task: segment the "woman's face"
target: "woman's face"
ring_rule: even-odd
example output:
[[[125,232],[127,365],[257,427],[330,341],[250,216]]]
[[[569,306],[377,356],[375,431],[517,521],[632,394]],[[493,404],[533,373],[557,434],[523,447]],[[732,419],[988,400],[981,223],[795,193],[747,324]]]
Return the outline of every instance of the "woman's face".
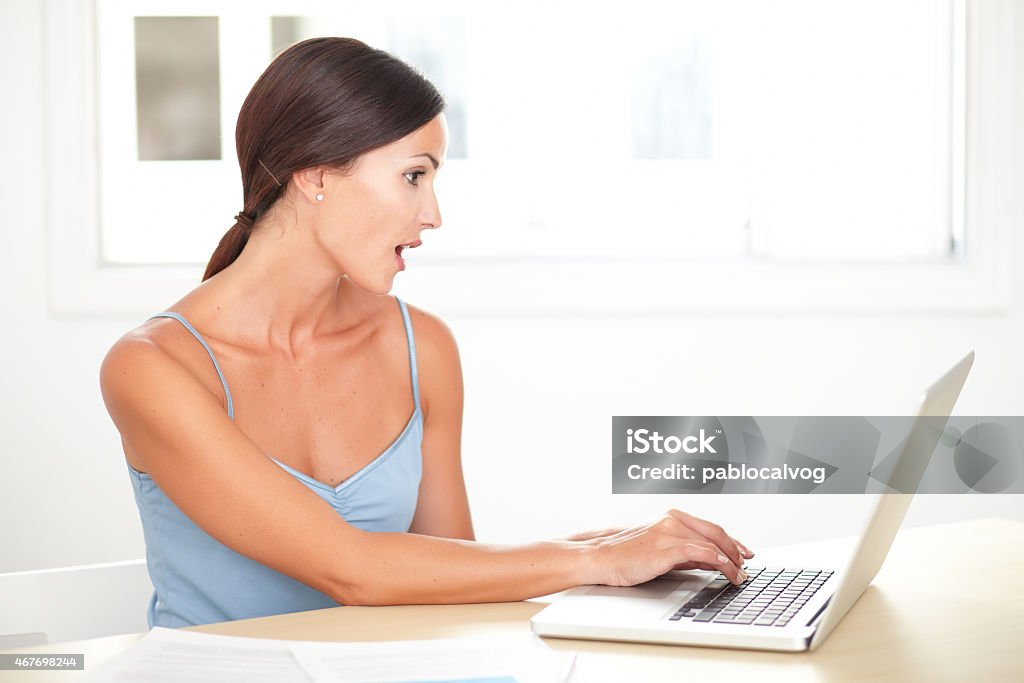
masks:
[[[316,236],[320,243],[338,262],[342,272],[357,286],[374,293],[385,294],[390,291],[395,275],[405,267],[403,256],[407,249],[419,246],[421,231],[441,226],[441,217],[434,189],[434,181],[438,169],[444,162],[447,146],[447,127],[443,114],[400,140],[364,154],[347,174],[330,174],[324,177],[323,201],[319,203]]]

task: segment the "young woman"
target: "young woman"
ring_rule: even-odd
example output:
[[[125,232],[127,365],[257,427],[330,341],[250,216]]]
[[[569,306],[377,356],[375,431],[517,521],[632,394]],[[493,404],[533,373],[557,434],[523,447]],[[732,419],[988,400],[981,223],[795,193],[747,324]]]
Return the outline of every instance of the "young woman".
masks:
[[[462,378],[455,340],[442,321],[387,295],[404,263],[402,251],[420,246],[422,232],[442,225],[432,182],[444,162],[447,140],[442,98],[430,83],[398,59],[349,38],[320,38],[298,43],[278,56],[254,85],[239,113],[236,135],[245,206],[221,241],[199,287],[116,342],[103,362],[100,381],[108,410],[120,434],[145,534],[149,570],[155,589],[149,612],[150,625],[182,626],[348,604],[459,603],[518,600],[584,584],[633,585],[675,568],[719,569],[737,583],[750,552],[715,525],[673,509],[652,523],[523,545],[475,543],[460,461]]]

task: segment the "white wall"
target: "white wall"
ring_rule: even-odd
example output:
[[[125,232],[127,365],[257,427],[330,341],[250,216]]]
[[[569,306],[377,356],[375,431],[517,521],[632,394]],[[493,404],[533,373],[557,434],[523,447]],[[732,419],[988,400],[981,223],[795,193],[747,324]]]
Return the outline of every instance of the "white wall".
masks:
[[[902,414],[912,409],[921,390],[968,348],[977,349],[977,361],[956,410],[963,415],[1024,415],[1024,239],[1015,236],[1012,309],[1004,314],[771,315],[741,316],[695,314],[648,317],[449,317],[460,344],[466,378],[465,463],[479,538],[507,540],[545,537],[591,526],[636,521],[675,505],[719,521],[753,547],[857,532],[866,500],[859,496],[611,496],[608,450],[609,417],[616,414],[722,414],[727,415]],[[139,319],[57,319],[48,312],[46,281],[46,209],[62,197],[43,195],[45,133],[42,121],[43,38],[39,3],[0,1],[0,80],[7,103],[0,111],[4,143],[0,175],[3,208],[0,278],[3,323],[0,350],[0,572],[141,557],[145,548],[116,432],[103,409],[97,379],[99,362],[109,345]],[[911,510],[909,524],[995,515],[1024,519],[1024,496],[919,496]],[[1024,184],[1019,161],[1016,172],[989,195],[1002,195]],[[1016,234],[1024,223],[1020,199],[1011,206]],[[1024,89],[1018,84],[1018,112],[1024,111]],[[1014,159],[1024,158],[1024,149],[1006,150]],[[713,296],[713,292],[686,292],[694,296]]]

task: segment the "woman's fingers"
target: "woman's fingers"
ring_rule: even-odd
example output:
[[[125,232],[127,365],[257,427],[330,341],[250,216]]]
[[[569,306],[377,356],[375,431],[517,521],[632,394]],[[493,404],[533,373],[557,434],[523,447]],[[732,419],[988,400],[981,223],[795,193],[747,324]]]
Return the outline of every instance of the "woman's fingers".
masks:
[[[674,570],[678,570],[685,571],[690,570],[717,571],[721,571],[721,566],[716,566],[707,564],[700,562],[686,562],[673,567]],[[725,577],[734,583],[741,583],[729,578],[728,575]],[[744,570],[743,575],[745,577],[741,580],[746,580],[746,574]]]
[[[745,554],[737,541],[729,536],[721,527],[715,524],[681,511],[672,509],[667,514],[680,521],[688,529],[699,534],[714,544],[727,555],[734,564],[739,567],[743,566]]]
[[[754,553],[747,548],[741,543],[737,539],[732,539],[740,553],[745,559],[750,559],[754,557]]]
[[[720,571],[731,581],[736,584],[742,583],[747,577],[746,573],[730,559],[721,553],[719,549],[712,543],[692,540],[681,544],[679,562],[675,565],[690,563],[701,565]]]

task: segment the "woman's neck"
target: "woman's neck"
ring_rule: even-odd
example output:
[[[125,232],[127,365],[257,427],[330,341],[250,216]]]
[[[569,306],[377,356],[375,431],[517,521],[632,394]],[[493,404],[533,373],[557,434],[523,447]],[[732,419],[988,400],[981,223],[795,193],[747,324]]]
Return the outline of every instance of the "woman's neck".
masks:
[[[321,337],[336,334],[361,324],[381,297],[358,288],[336,268],[300,229],[281,230],[272,225],[261,225],[254,231],[242,253],[232,264],[207,281],[186,298],[188,307],[197,309],[214,336],[226,339],[241,346],[271,350],[294,356]]]

